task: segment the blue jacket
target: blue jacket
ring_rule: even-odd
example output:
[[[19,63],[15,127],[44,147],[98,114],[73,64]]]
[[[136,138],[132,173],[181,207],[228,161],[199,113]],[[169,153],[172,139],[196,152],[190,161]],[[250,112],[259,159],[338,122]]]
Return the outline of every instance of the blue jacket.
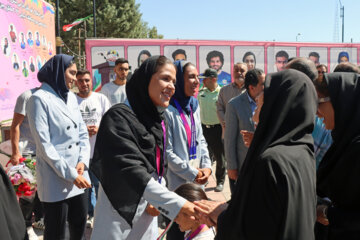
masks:
[[[31,131],[36,144],[37,172],[37,183],[39,199],[43,202],[54,202],[63,200],[83,193],[85,191],[76,187],[73,182],[78,177],[76,166],[79,162],[83,162],[86,166],[83,176],[90,182],[87,169],[89,165],[90,149],[89,138],[88,133],[80,112],[76,97],[73,93],[69,92],[66,104],[47,83],[43,83],[41,87],[29,100],[27,107],[28,117]]]

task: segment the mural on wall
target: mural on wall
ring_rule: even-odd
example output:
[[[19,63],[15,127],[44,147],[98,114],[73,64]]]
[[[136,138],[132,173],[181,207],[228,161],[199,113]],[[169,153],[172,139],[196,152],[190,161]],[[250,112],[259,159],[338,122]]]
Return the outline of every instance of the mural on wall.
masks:
[[[200,46],[199,49],[200,73],[202,74],[207,68],[211,68],[216,70],[218,74],[218,85],[223,86],[231,83],[231,71],[230,50],[230,46]],[[201,84],[202,86],[202,81]]]
[[[285,66],[288,62],[290,58],[296,57],[296,47],[278,46],[274,46],[276,47],[268,47],[267,52],[267,71],[268,73],[273,72],[277,72],[281,71],[285,69]]]
[[[196,66],[196,48],[195,46],[177,45],[175,46],[164,46],[164,55],[173,61],[180,60],[184,60],[188,61],[192,63]]]
[[[337,64],[344,62],[350,62],[356,64],[357,64],[357,48],[330,48],[330,56],[331,62],[330,67],[330,71],[333,71],[335,68]]]
[[[99,79],[98,83],[108,81],[103,79],[97,69],[94,69],[94,65],[106,62],[114,62],[115,58],[122,57],[127,58],[133,73],[145,59],[151,56],[163,54],[173,61],[178,60],[185,60],[193,63],[201,74],[208,68],[213,68],[217,70],[219,75],[218,84],[222,86],[229,84],[232,80],[231,76],[234,64],[238,62],[242,62],[246,63],[249,69],[256,68],[262,69],[266,73],[281,71],[292,57],[306,57],[313,61],[316,65],[321,64],[325,64],[331,72],[340,61],[348,61],[359,65],[359,61],[357,53],[360,51],[360,44],[317,43],[263,42],[192,40],[186,40],[122,39],[89,39],[85,41],[87,58],[92,60],[87,62],[88,68],[92,70],[94,77]],[[18,72],[22,70],[21,62],[18,61]],[[99,57],[101,58],[101,62],[94,61]],[[116,51],[116,54],[111,54],[111,50]],[[113,79],[110,72],[109,81]],[[114,67],[110,64],[108,64],[109,69]],[[6,45],[3,39],[1,44]]]
[[[106,46],[102,47],[95,47],[91,49],[92,55],[91,53],[92,66],[91,66],[93,78],[93,91],[100,91],[101,86],[111,81],[115,80],[116,76],[113,70],[115,63],[116,59],[120,58],[120,57],[124,58],[124,47],[112,46]]]
[[[303,57],[308,58],[314,62],[317,67],[319,64],[323,64],[327,65],[328,59],[327,52],[327,48],[321,47],[300,47],[300,57]]]
[[[265,70],[264,61],[265,63],[264,58],[265,58],[264,53],[265,51],[263,46],[235,46],[234,49],[234,63],[238,63],[238,62],[242,63],[246,63],[248,70],[255,68],[256,68],[260,69],[264,71]]]
[[[0,72],[4,75],[0,79],[0,121],[12,118],[13,112],[17,97],[23,92],[29,89],[39,86],[40,84],[37,79],[37,73],[47,59],[48,60],[54,54],[53,47],[55,43],[55,21],[54,10],[52,6],[44,1],[38,0],[12,0],[10,1],[0,0],[0,21],[2,25],[0,29]],[[40,39],[48,39],[43,41]]]
[[[132,72],[140,66],[143,61],[144,61],[151,56],[156,55],[160,55],[160,46],[129,46],[127,49],[128,56],[127,58],[129,62]]]

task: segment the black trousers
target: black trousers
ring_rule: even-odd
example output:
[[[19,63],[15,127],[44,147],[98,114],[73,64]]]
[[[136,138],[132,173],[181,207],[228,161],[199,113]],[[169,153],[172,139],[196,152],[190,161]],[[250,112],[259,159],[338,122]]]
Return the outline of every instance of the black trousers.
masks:
[[[19,204],[26,223],[26,227],[28,227],[32,226],[32,213],[34,212],[35,217],[35,221],[39,221],[43,216],[43,208],[38,196],[37,191],[34,198],[35,199],[29,200],[24,198],[20,198],[19,200]]]
[[[45,215],[44,221],[45,227],[44,236],[44,240],[61,240],[65,239],[66,221],[67,219],[69,226],[70,240],[79,240],[83,239],[86,223],[87,217],[88,191],[86,190],[84,194],[81,194],[71,198],[56,202],[43,202],[44,211]]]
[[[212,125],[203,125],[202,123],[203,134],[207,142],[209,151],[211,151],[216,161],[216,170],[215,177],[216,175],[217,184],[224,184],[225,180],[226,170],[226,163],[224,155],[224,149],[221,137],[222,135],[222,128],[220,124]]]

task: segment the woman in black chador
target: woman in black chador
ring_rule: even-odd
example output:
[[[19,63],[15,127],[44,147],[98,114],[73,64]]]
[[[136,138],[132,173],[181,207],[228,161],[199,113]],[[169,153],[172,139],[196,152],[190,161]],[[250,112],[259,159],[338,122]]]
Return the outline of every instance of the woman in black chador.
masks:
[[[314,125],[317,104],[316,92],[312,82],[306,75],[298,71],[290,69],[267,75],[264,90],[264,101],[260,115],[259,123],[238,179],[235,192],[229,205],[220,215],[216,214],[217,210],[223,208],[224,204],[212,211],[214,206],[203,201],[198,204],[205,209],[210,209],[209,216],[212,222],[217,222],[218,230],[216,238],[229,240],[236,239],[256,240],[269,239],[279,240],[283,239],[300,240],[309,240],[314,239],[315,210],[316,206],[315,175],[315,162],[313,150],[313,140],[311,135]]]
[[[332,73],[324,76],[324,80],[316,82],[316,87],[319,97],[318,116],[324,118],[325,127],[332,130],[333,143],[320,163],[317,174],[317,193],[322,198],[327,197],[332,201],[327,204],[318,206],[318,220],[323,223],[328,221],[329,225],[329,232],[328,239],[360,239],[360,131],[360,87],[359,74],[351,73]]]

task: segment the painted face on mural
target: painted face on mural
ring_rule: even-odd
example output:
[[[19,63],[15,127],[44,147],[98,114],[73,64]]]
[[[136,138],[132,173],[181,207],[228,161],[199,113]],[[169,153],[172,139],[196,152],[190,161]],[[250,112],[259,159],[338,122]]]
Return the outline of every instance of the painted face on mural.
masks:
[[[245,62],[247,65],[248,70],[254,69],[255,67],[255,59],[253,55],[249,55],[245,58]]]
[[[340,63],[348,62],[349,61],[347,57],[345,56],[344,56],[340,58]]]
[[[285,69],[285,65],[288,63],[288,59],[285,57],[277,57],[276,60],[275,65],[276,63],[277,70],[278,72],[283,70]]]
[[[176,55],[174,61],[181,60],[186,60],[186,58],[184,54],[180,53]]]
[[[319,59],[318,57],[314,56],[309,56],[309,60],[313,61],[316,66],[318,66],[320,64]]]
[[[141,54],[140,59],[140,65],[147,59],[150,57],[146,54]]]
[[[210,59],[209,67],[218,71],[221,70],[222,66],[222,63],[219,56],[217,56]]]

